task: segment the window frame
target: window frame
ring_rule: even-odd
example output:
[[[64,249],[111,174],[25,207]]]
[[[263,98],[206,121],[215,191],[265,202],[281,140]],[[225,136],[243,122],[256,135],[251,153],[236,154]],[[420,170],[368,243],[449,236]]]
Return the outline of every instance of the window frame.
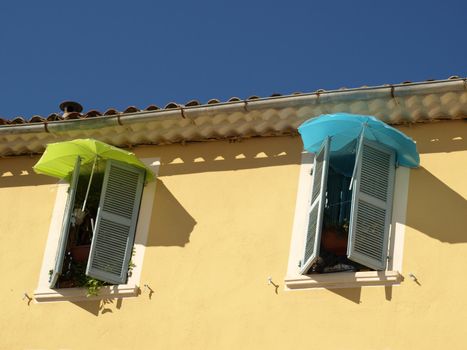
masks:
[[[110,298],[133,297],[138,295],[145,250],[149,228],[156,187],[156,181],[150,182],[144,186],[142,196],[135,235],[134,246],[134,254],[131,260],[135,265],[130,276],[129,276],[126,284],[122,284],[106,286],[101,287],[97,296],[87,296],[87,291],[85,287],[71,288],[65,288],[53,289],[49,287],[49,272],[54,263],[60,237],[62,223],[64,218],[69,184],[62,180],[57,185],[57,190],[54,208],[53,209],[49,231],[37,286],[33,295],[35,302],[72,301],[95,300]],[[160,162],[160,158],[144,158],[140,160],[150,169],[151,169],[157,178]]]
[[[285,289],[290,290],[320,288],[345,288],[372,285],[398,285],[402,280],[402,260],[408,192],[410,169],[405,167],[396,167],[390,228],[389,247],[389,258],[386,270],[378,271],[341,272],[322,274],[313,274],[305,275],[300,273],[299,261],[303,258],[302,253],[306,238],[307,224],[307,217],[309,201],[312,191],[312,173],[315,153],[302,152],[295,211],[287,271],[285,278]]]

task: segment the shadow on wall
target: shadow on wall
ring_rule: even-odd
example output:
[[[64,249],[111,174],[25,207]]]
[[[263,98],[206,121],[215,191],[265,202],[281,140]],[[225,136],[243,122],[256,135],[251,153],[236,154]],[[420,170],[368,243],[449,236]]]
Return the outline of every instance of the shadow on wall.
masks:
[[[217,171],[235,170],[294,164],[300,164],[303,146],[301,140],[298,136],[285,136],[281,137],[261,137],[231,141],[196,142],[185,145],[176,144],[163,146],[139,146],[132,149],[140,158],[159,156],[158,152],[163,154],[159,176],[166,176]],[[40,159],[40,155],[34,156],[21,156],[0,158],[0,187],[34,186],[56,184],[60,181],[53,177],[36,174],[31,167]]]
[[[343,289],[337,288],[332,288],[326,289],[329,291],[352,302],[356,304],[360,304],[362,302],[361,299],[361,287],[357,288],[341,288]]]
[[[146,246],[177,246],[184,247],[189,241],[190,235],[194,228],[196,222],[193,218],[184,208],[170,192],[161,180],[157,180],[156,187],[156,197],[151,215],[152,221],[151,230],[154,226],[154,232],[149,232]]]
[[[467,208],[467,201],[459,194],[450,188],[423,167],[411,171],[409,187],[409,197],[408,208],[411,209],[407,212],[406,225],[411,227],[440,241],[452,243],[462,243],[467,242],[466,220]]]
[[[411,227],[440,241],[452,243],[462,243],[467,242],[467,232],[465,228],[466,224],[467,202],[463,196],[452,189],[445,183],[423,167],[423,160],[420,168],[411,170],[409,189],[409,200],[406,224]],[[446,121],[424,124],[419,127],[415,126],[399,127],[397,128],[416,140],[418,150],[421,154],[459,152],[467,150],[467,121]],[[457,165],[446,171],[465,172],[467,168],[466,163]]]
[[[414,126],[398,126],[397,129],[398,129],[416,141],[418,150],[420,154],[430,153],[451,152],[467,150],[467,121],[458,120],[460,121],[441,121],[419,125],[415,124]]]
[[[301,158],[302,144],[299,137],[277,137],[275,138],[257,138],[232,142],[226,141],[194,143],[186,145],[175,145],[165,146],[160,149],[161,165],[159,172],[159,178],[156,184],[156,194],[152,213],[151,227],[148,237],[146,246],[178,246],[182,247],[189,243],[190,235],[197,221],[187,212],[182,204],[177,200],[164,183],[164,177],[189,174],[197,174],[207,172],[227,171],[285,165],[290,164],[300,164]],[[136,152],[138,157],[142,158],[154,156],[154,149],[149,147],[139,147]]]
[[[40,156],[36,156],[32,157],[28,156],[18,156],[16,157],[0,158],[0,188],[24,186],[34,186],[55,184],[60,181],[56,178],[43,175],[39,175],[34,172],[32,168],[40,158]]]
[[[91,300],[87,301],[71,302],[71,303],[95,316],[99,316],[100,314],[113,313],[118,310],[120,310],[122,306],[123,300],[121,297],[116,299],[111,299]]]
[[[286,136],[282,137],[271,137],[253,138],[244,140],[191,143],[185,146],[179,145],[164,146],[162,150],[163,154],[159,176],[167,176],[218,171],[225,171],[267,167],[294,164],[300,164],[301,160],[301,154],[303,147],[301,140],[298,136]],[[148,152],[152,152],[150,148],[142,146],[136,149],[137,155],[142,158],[146,156],[150,156]]]

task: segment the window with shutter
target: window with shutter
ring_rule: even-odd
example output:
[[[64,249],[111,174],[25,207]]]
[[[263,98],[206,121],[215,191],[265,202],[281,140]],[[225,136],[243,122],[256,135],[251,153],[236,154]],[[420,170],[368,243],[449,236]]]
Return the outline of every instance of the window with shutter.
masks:
[[[107,163],[96,223],[96,227],[93,236],[89,260],[87,266],[86,275],[90,276],[109,283],[115,284],[126,283],[128,267],[131,256],[141,196],[144,182],[145,170],[143,169],[110,160]]]
[[[156,183],[152,182],[145,185],[145,170],[113,160],[107,160],[94,175],[85,210],[77,210],[82,208],[83,197],[88,185],[89,174],[77,162],[70,186],[64,182],[58,185],[57,197],[51,223],[38,286],[34,293],[35,300],[39,302],[83,300],[89,297],[87,290],[71,284],[68,274],[76,272],[77,267],[83,266],[82,275],[107,283],[99,290],[97,298],[106,298],[132,296],[137,296],[145,247],[150,223]],[[87,219],[92,229],[92,238],[90,238],[89,258],[77,263],[71,253],[78,229]],[[158,158],[145,158],[143,162],[156,176],[160,164]],[[79,211],[85,217],[78,218]],[[132,264],[130,275],[129,270],[130,260]],[[95,219],[88,220],[90,215]]]
[[[310,201],[310,207],[308,217],[308,221],[306,238],[304,246],[303,262],[301,268],[302,273],[306,272],[309,268],[311,264],[315,262],[319,255],[321,235],[324,208],[326,197],[326,191],[329,156],[329,148],[330,142],[328,137],[323,143],[320,150],[316,155],[313,168],[312,193]]]
[[[385,270],[388,252],[390,218],[391,213],[395,166],[395,157],[394,152],[377,144],[364,140],[361,146],[362,150],[359,154],[356,182],[354,181],[349,236],[348,255],[349,259],[376,270]]]
[[[69,188],[68,189],[68,193],[63,221],[59,238],[58,247],[56,252],[55,263],[54,267],[51,271],[49,284],[50,288],[54,288],[61,273],[63,268],[64,258],[68,240],[68,235],[71,222],[73,209],[77,187],[80,170],[80,157],[77,157]]]
[[[287,289],[322,287],[336,288],[380,284],[386,285],[400,283],[405,211],[407,200],[409,168],[395,168],[395,152],[383,146],[365,139],[360,144],[356,141],[347,148],[336,152],[328,152],[328,162],[324,162],[324,147],[314,155],[314,175],[312,179],[304,175],[300,176],[299,191],[287,275],[285,279]],[[329,240],[335,235],[340,241],[340,247],[330,249]],[[301,173],[310,168],[308,158],[311,154],[304,154]],[[293,260],[306,262],[303,264],[293,264]],[[320,212],[318,202],[325,208]],[[398,210],[392,211],[393,205],[397,206]],[[326,171],[323,170],[322,164],[326,164]],[[317,180],[320,175],[325,178]],[[305,204],[304,192],[307,198]],[[351,190],[348,186],[352,182]],[[306,188],[312,186],[311,191]]]

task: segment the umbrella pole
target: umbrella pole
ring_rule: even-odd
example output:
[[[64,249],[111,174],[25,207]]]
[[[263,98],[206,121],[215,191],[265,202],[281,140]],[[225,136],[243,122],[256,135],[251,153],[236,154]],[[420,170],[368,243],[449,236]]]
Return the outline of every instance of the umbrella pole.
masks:
[[[87,201],[91,185],[94,172],[97,159],[97,155],[94,160],[91,172],[90,177],[88,184],[87,190],[85,196],[85,197],[81,211],[84,211]]]
[[[365,123],[363,126],[359,139],[356,157],[353,171],[351,179],[349,186],[349,190],[351,190],[352,189],[358,167],[358,164],[360,160],[360,154],[362,151],[363,141],[365,129],[367,124]]]

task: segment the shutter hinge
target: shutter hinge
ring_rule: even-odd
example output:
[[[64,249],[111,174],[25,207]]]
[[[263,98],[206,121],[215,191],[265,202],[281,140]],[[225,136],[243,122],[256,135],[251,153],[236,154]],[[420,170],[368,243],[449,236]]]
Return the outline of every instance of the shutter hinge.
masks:
[[[299,260],[298,265],[298,267],[301,267],[302,265],[302,260]]]

